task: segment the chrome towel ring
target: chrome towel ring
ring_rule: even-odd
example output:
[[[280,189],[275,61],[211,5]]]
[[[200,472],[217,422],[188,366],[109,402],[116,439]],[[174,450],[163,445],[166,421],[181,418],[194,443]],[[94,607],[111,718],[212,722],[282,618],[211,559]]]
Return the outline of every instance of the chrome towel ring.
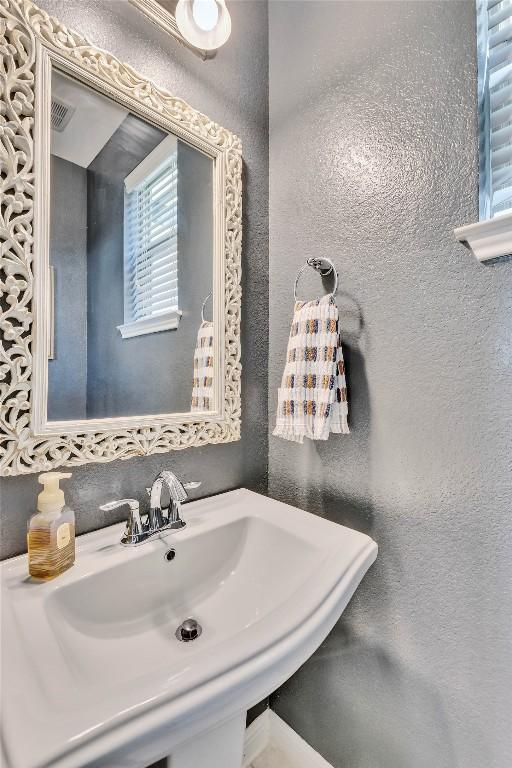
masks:
[[[204,314],[205,308],[207,303],[210,298],[212,298],[212,292],[210,292],[206,297],[203,302],[201,309],[201,319],[202,323],[206,322]]]
[[[318,258],[312,257],[307,259],[305,263],[300,268],[297,274],[294,285],[294,299],[297,303],[297,288],[299,280],[306,268],[310,267],[316,270],[324,277],[334,272],[335,282],[333,290],[329,295],[333,298],[336,294],[338,286],[338,273],[332,261],[328,258]]]

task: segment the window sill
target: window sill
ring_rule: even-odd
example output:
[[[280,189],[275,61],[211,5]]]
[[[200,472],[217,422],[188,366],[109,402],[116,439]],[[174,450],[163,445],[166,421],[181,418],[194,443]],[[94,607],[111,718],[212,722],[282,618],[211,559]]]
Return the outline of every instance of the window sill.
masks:
[[[183,312],[179,310],[174,310],[163,314],[148,317],[134,322],[121,325],[117,327],[120,332],[123,339],[169,330],[173,330],[177,329]]]
[[[456,238],[468,246],[479,261],[485,261],[512,254],[512,212],[497,216],[491,219],[460,227],[454,230]]]

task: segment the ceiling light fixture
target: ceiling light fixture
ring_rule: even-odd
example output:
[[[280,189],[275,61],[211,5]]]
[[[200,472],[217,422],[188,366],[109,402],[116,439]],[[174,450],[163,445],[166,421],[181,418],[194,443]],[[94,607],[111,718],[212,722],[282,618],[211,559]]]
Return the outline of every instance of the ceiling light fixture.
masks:
[[[224,0],[179,0],[176,7],[175,17],[179,31],[190,44],[204,50],[215,50],[224,44],[230,36],[231,30],[231,19]]]

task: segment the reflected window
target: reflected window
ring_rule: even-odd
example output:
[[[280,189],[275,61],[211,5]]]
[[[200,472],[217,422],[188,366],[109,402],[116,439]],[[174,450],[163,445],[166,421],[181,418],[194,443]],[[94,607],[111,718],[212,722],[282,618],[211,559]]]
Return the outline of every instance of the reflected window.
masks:
[[[174,136],[168,136],[125,178],[124,229],[124,324],[118,328],[124,338],[177,328],[181,314],[178,302],[178,223],[177,219],[178,181],[177,141]]]

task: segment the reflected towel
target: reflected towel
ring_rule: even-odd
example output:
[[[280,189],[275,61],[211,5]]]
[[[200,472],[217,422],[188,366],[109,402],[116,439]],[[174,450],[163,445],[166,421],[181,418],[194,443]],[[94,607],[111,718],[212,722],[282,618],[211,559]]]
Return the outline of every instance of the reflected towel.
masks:
[[[214,399],[213,379],[214,371],[213,322],[207,321],[203,321],[199,329],[194,357],[194,365],[191,407],[191,411],[201,411],[213,409]]]
[[[338,328],[338,310],[332,295],[314,301],[296,302],[288,345],[286,363],[281,385],[278,391],[278,404],[276,424],[273,434],[285,439],[302,443],[305,436],[314,440],[326,440],[330,433],[349,434],[347,392],[343,357]]]

